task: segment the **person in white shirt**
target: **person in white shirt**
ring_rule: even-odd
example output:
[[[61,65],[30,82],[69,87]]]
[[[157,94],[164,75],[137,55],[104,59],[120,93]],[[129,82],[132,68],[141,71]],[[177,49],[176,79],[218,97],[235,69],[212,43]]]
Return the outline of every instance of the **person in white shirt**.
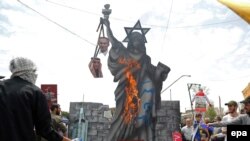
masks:
[[[246,99],[242,101],[239,103],[243,103],[244,105],[244,109],[246,113],[247,114],[242,114],[233,119],[234,120],[228,121],[223,121],[219,123],[209,123],[209,126],[220,127],[224,127],[228,125],[250,125],[250,96],[246,97],[248,98],[244,98]]]
[[[238,105],[237,102],[232,100],[233,101],[230,101],[227,103],[224,104],[228,106],[228,114],[227,114],[222,118],[222,122],[229,122],[237,118],[240,114],[238,113],[237,112]],[[227,127],[222,127],[221,129],[222,131],[223,132],[218,134],[214,137],[221,138],[225,138],[224,141],[227,141]]]
[[[227,103],[224,104],[228,106],[228,114],[223,117],[222,120],[223,121],[231,121],[240,115],[239,114],[238,112],[237,114],[237,110],[238,106],[237,102],[232,100],[233,101],[230,101]],[[226,134],[227,130],[227,129],[226,127],[222,127],[222,132]]]
[[[193,129],[192,122],[190,118],[187,118],[186,121],[186,125],[185,126],[181,128],[181,133],[182,133],[184,138],[183,141],[191,141],[192,137]]]

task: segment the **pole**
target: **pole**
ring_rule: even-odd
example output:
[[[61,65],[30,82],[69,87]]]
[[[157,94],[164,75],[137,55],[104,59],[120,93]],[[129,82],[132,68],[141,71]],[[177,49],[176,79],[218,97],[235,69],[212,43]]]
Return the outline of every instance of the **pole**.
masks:
[[[166,88],[162,91],[161,90],[161,94],[164,92],[174,84],[180,79],[181,79],[181,78],[186,76],[187,77],[191,77],[191,75],[181,75],[180,77],[173,82]]]
[[[197,84],[191,83],[192,84],[187,84],[188,88],[189,96],[191,108],[193,118],[194,120],[194,112],[192,104],[191,95],[190,90],[193,85],[198,85],[200,88],[201,84]]]
[[[171,90],[170,88],[170,101],[172,101],[172,97]]]
[[[220,117],[222,115],[221,108],[221,99],[219,95],[219,111]]]
[[[99,46],[98,42],[99,44],[99,39],[101,35],[102,31],[103,30],[104,30],[103,27],[103,23],[101,18],[100,21],[100,22],[97,29],[97,33],[99,31],[99,33],[97,43],[94,54],[94,58],[96,58],[98,54],[99,50]],[[98,30],[100,29],[100,31]],[[104,31],[103,31],[103,32],[104,32]]]
[[[189,96],[191,108],[192,116],[194,120],[194,115],[192,103],[191,97],[190,90],[192,86],[192,85],[191,83],[189,87],[189,84],[187,84],[188,88]]]

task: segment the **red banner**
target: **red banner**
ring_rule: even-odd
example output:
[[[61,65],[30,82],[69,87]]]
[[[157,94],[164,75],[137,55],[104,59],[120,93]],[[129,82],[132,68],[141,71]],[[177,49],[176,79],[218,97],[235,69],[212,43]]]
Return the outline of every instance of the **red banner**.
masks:
[[[180,132],[175,131],[175,132],[172,133],[172,135],[173,141],[182,141],[182,136]]]
[[[50,108],[53,103],[57,103],[57,85],[55,84],[41,84],[41,88],[46,97],[49,108]]]

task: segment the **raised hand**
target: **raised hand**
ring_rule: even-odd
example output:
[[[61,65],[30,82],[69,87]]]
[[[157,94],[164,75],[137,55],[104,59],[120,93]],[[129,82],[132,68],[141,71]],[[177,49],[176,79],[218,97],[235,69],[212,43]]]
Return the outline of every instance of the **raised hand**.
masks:
[[[102,22],[105,26],[110,27],[110,23],[108,19],[101,18],[101,24]]]

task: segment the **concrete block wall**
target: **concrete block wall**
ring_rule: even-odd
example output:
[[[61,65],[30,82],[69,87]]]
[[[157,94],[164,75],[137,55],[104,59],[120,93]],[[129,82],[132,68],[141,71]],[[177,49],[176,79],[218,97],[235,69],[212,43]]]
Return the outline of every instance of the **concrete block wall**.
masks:
[[[110,111],[109,107],[108,105],[104,105],[100,103],[95,103],[87,102],[81,103],[83,102],[71,102],[70,105],[70,118],[69,131],[69,135],[71,138],[75,138],[76,136],[73,132],[74,129],[73,128],[74,124],[78,124],[74,122],[75,120],[79,119],[79,112],[81,107],[83,107],[85,115],[85,118],[88,122],[88,129],[87,136],[88,134],[87,140],[90,141],[103,141],[104,138],[107,134],[111,124],[111,118],[108,118],[104,116],[104,112],[106,111]]]
[[[157,112],[157,121],[155,135],[156,133],[156,141],[172,141],[172,132],[176,131],[180,131],[181,114],[180,113],[180,105],[179,101],[162,101],[161,104],[161,110],[160,108]]]
[[[78,124],[76,122],[79,118],[79,112],[81,107],[83,107],[85,115],[85,119],[88,120],[88,141],[103,141],[106,135],[108,134],[112,119],[105,116],[105,112],[110,112],[110,109],[108,105],[103,105],[102,103],[80,102],[71,102],[70,105],[70,116],[69,133],[69,137],[74,138],[75,134],[73,130],[74,126],[74,124]],[[161,109],[158,110],[157,113],[156,136],[156,141],[172,141],[172,132],[177,131],[179,131],[180,123],[181,119],[180,110],[180,105],[179,101],[162,101],[161,104]]]

